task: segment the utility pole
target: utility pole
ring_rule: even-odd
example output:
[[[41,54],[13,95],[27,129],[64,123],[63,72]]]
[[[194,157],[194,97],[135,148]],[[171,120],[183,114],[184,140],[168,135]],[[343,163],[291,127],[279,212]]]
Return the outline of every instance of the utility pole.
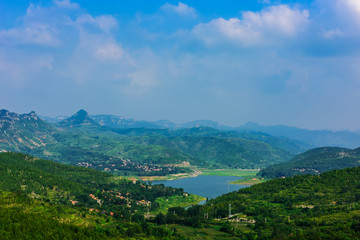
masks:
[[[229,204],[229,219],[231,216],[231,204]]]

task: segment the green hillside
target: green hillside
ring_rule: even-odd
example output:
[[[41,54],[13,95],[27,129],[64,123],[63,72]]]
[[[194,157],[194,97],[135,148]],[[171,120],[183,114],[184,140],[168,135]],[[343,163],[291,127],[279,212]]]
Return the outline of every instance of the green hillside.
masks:
[[[360,150],[358,149],[353,150],[344,148],[330,147],[323,147],[310,150],[296,156],[289,161],[265,168],[260,171],[261,176],[269,178],[286,177],[297,175],[312,174],[318,174],[335,169],[339,169],[351,167],[358,166],[360,165]]]
[[[152,212],[165,207],[156,202],[164,198],[178,199],[179,204],[186,204],[186,200],[193,201],[192,196],[186,197],[182,189],[176,189],[159,185],[150,185],[140,182],[133,182],[96,170],[59,164],[51,161],[43,160],[27,155],[19,153],[0,153],[0,233],[1,239],[98,239],[102,237],[109,238],[124,238],[128,237],[145,238],[177,238],[172,232],[144,220],[144,215],[151,206]],[[194,204],[192,201],[187,204]]]
[[[60,220],[67,218],[72,215],[81,215],[80,211],[65,206],[57,205],[57,206],[35,200],[21,194],[8,192],[0,190],[0,233],[1,239],[84,239],[98,239],[102,238],[107,239],[112,237],[107,236],[106,231],[100,231],[96,229],[94,222],[92,224],[89,216],[72,220],[83,220],[86,225],[82,226],[74,223],[65,223]]]
[[[266,134],[251,132],[241,132],[221,131],[207,127],[200,127],[185,129],[147,129],[143,128],[117,129],[101,126],[89,117],[88,113],[83,110],[55,125],[46,122],[38,118],[35,113],[21,115],[3,110],[0,116],[0,151],[21,151],[42,158],[73,165],[86,166],[100,170],[107,171],[120,175],[124,174],[131,175],[154,175],[161,176],[173,173],[186,173],[192,169],[175,166],[185,162],[195,166],[210,168],[261,168],[289,160],[292,156],[304,150],[302,145],[284,138],[276,138]]]
[[[210,200],[203,206],[194,207],[188,210],[186,217],[190,219],[189,213],[194,213],[193,218],[197,217],[198,225],[215,224],[221,224],[224,231],[245,239],[360,239],[360,167],[335,170],[318,175],[297,176],[289,178],[272,180],[246,188],[240,189],[239,191],[223,195],[215,199]],[[168,212],[167,223],[183,221],[178,214],[173,215]],[[231,214],[229,218],[229,204],[231,204]]]
[[[267,166],[271,163],[276,163],[285,161],[291,158],[292,154],[272,146],[262,141],[250,140],[238,137],[199,136],[186,136],[172,137],[150,136],[148,137],[142,137],[132,138],[132,141],[140,145],[148,145],[161,146],[190,156],[190,162],[195,165],[206,167],[221,168],[221,167],[240,168],[257,168],[263,166]]]

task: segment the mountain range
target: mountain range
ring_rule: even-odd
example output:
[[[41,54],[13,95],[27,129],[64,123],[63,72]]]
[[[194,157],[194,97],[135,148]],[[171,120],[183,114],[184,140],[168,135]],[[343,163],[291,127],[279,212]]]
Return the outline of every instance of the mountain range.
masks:
[[[6,122],[0,129],[1,151],[20,151],[50,160],[77,165],[86,164],[100,170],[116,171],[129,170],[123,168],[123,161],[130,161],[133,165],[129,168],[133,171],[138,171],[134,164],[155,165],[179,164],[185,161],[195,166],[219,168],[224,167],[247,168],[261,168],[289,160],[293,156],[307,149],[306,146],[285,138],[278,138],[263,133],[247,131],[227,131],[219,130],[209,127],[178,128],[174,129],[156,128],[116,128],[106,125],[106,121],[100,122],[95,121],[85,110],[81,110],[72,116],[55,124],[42,120],[33,112],[29,114],[20,115],[3,110],[1,121]],[[37,145],[33,144],[39,139],[43,140]],[[10,136],[5,135],[11,131]],[[27,139],[27,141],[18,139]]]
[[[313,147],[335,146],[339,147],[352,148],[356,148],[360,146],[360,135],[359,131],[341,131],[319,130],[310,130],[293,127],[286,126],[282,125],[270,126],[263,126],[252,122],[250,122],[237,129],[240,130],[244,130],[264,132],[276,137],[284,137],[306,143]]]
[[[201,127],[209,127],[223,131],[236,131],[241,132],[246,131],[266,133],[275,137],[285,138],[297,141],[301,144],[307,146],[307,149],[316,147],[335,146],[349,148],[356,148],[360,146],[360,131],[342,131],[320,130],[310,130],[282,125],[268,126],[264,126],[253,122],[249,122],[239,127],[233,127],[222,125],[214,121],[206,120],[198,120],[179,124],[167,120],[149,121],[140,120],[112,115],[90,115],[90,118],[102,126],[125,129],[130,128],[164,129],[175,129]],[[67,117],[62,116],[54,118],[40,117],[49,122],[56,123],[63,121]]]

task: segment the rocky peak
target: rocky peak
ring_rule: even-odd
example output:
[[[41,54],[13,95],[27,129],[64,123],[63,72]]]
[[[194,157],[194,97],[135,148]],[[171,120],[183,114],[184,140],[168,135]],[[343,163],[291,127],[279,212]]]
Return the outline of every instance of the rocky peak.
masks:
[[[85,120],[89,118],[88,112],[82,109],[80,110],[75,114],[73,115],[76,119],[81,120],[83,120],[81,121]]]
[[[97,125],[89,116],[87,112],[85,110],[81,109],[75,114],[68,118],[64,120],[59,123],[61,126],[70,127],[72,127],[82,125]]]
[[[0,117],[5,116],[9,114],[9,111],[5,109],[1,109],[0,112]]]

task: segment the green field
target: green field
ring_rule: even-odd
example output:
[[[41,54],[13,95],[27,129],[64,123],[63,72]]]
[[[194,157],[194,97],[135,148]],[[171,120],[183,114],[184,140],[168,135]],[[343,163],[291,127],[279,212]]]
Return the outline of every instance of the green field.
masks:
[[[150,212],[151,215],[156,215],[160,213],[166,214],[168,209],[172,207],[187,207],[198,204],[201,201],[206,200],[206,198],[192,194],[187,195],[189,196],[177,196],[165,197],[157,198],[154,203],[154,204],[158,204],[161,206],[155,211]]]
[[[216,240],[225,239],[239,239],[236,237],[234,237],[227,233],[219,231],[214,228],[210,227],[212,226],[201,228],[193,228],[193,227],[177,225],[172,224],[167,226],[170,228],[176,229],[176,233],[187,239],[205,240],[206,239],[218,239]]]

